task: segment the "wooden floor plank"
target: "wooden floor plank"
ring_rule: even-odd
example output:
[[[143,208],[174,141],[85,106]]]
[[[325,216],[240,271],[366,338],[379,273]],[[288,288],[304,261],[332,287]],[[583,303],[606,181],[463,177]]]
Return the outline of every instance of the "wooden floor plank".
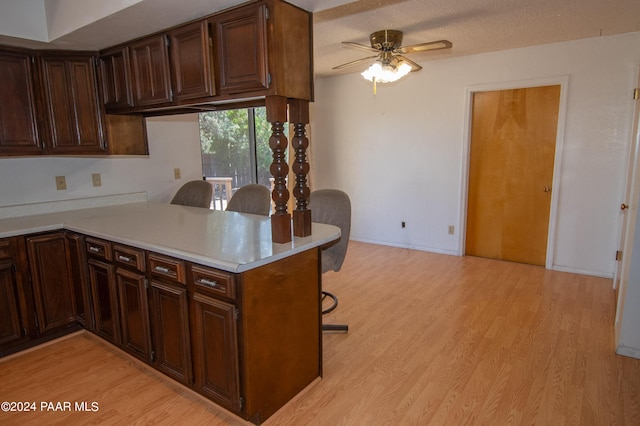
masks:
[[[640,425],[640,360],[615,355],[613,344],[614,294],[608,279],[545,270],[541,267],[470,257],[458,257],[352,242],[342,271],[323,275],[323,287],[339,296],[339,308],[324,318],[327,323],[349,323],[349,334],[324,333],[324,378],[316,380],[264,424],[268,425],[438,425],[443,424]],[[0,388],[1,400],[99,402],[99,412],[0,413],[0,424],[168,424],[244,425],[248,424],[89,333],[81,333],[0,361]]]

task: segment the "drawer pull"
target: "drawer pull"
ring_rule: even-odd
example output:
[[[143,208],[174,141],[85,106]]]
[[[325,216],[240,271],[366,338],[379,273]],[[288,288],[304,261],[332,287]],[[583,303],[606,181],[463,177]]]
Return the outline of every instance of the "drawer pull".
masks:
[[[100,248],[92,246],[89,247],[89,251],[90,251],[94,253],[99,253],[101,252]]]
[[[218,285],[217,281],[213,280],[211,280],[204,278],[202,278],[198,280],[198,284],[200,284],[211,287],[217,287]]]
[[[165,274],[170,272],[170,269],[165,267],[159,266],[155,266],[155,268],[154,269],[159,272],[165,273]]]
[[[132,263],[132,258],[127,256],[121,255],[119,255],[118,258],[121,261],[130,263],[131,261]]]

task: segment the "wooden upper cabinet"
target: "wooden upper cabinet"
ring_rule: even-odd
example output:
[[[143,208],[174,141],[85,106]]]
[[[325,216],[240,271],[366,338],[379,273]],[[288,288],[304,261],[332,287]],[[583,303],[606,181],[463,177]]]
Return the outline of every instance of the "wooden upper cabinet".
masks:
[[[131,110],[134,106],[131,78],[129,48],[127,46],[111,49],[101,52],[99,59],[100,77],[100,83],[102,90],[103,102],[107,112],[115,112],[125,110]]]
[[[215,30],[216,50],[216,55],[220,73],[220,93],[229,94],[247,92],[268,89],[270,82],[267,53],[267,18],[268,10],[266,5],[262,3],[252,3],[212,17],[210,21]]]
[[[312,36],[311,13],[285,2],[274,0],[266,0],[248,4],[211,16],[210,21],[214,29],[217,64],[220,76],[220,92],[227,95],[248,94],[259,96],[275,95],[313,101]]]
[[[142,39],[130,45],[131,66],[134,103],[137,107],[153,107],[168,106],[172,104],[172,96],[167,35],[161,34]]]
[[[34,75],[32,68],[33,55],[29,52],[17,50],[8,50],[2,49],[0,55],[0,155],[14,155],[37,154],[42,152],[37,125],[35,94],[33,79]]]
[[[179,103],[186,100],[209,97],[215,95],[215,89],[213,69],[212,42],[209,32],[208,21],[204,20],[176,28],[169,32],[171,57],[173,69],[172,77],[175,100]]]
[[[254,1],[213,14],[205,18],[174,27],[168,30],[101,51],[100,58],[101,87],[107,113],[151,113],[161,108],[167,111],[189,105],[205,104],[209,102],[231,102],[248,98],[274,95],[313,101],[312,37],[311,13],[280,0]],[[127,97],[130,89],[133,97]]]
[[[94,64],[94,58],[93,54],[73,53],[47,53],[39,53],[45,104],[45,109],[50,131],[49,152],[53,154],[79,154],[106,153],[103,131],[103,114],[98,99],[97,82]]]

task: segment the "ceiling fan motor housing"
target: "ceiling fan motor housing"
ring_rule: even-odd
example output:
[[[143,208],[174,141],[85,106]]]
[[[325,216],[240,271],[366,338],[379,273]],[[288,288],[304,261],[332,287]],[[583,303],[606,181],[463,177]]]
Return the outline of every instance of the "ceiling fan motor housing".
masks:
[[[384,51],[392,51],[401,47],[402,43],[403,35],[402,31],[394,30],[382,30],[374,32],[370,36],[370,40],[372,48],[378,49]]]

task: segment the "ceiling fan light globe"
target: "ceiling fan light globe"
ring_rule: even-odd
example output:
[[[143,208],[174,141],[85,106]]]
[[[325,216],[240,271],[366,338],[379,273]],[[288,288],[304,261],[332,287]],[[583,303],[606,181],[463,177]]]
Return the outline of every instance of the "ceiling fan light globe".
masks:
[[[387,83],[396,81],[405,76],[413,69],[409,64],[401,63],[397,66],[393,66],[388,64],[384,65],[377,61],[368,68],[368,69],[361,73],[362,76],[369,81],[375,81],[379,83]]]

